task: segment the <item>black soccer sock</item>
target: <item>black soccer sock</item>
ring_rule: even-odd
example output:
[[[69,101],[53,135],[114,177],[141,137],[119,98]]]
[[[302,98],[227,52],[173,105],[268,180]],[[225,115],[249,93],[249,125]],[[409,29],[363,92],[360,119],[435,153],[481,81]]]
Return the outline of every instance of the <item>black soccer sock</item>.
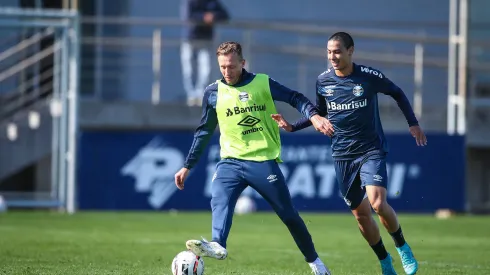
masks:
[[[388,253],[385,247],[381,238],[380,237],[380,241],[377,244],[373,245],[371,245],[371,247],[377,256],[380,261],[385,259],[388,255]]]
[[[394,240],[395,244],[396,247],[400,247],[404,245],[406,242],[403,235],[401,227],[401,225],[398,230],[395,232],[389,234],[391,235],[393,240]]]

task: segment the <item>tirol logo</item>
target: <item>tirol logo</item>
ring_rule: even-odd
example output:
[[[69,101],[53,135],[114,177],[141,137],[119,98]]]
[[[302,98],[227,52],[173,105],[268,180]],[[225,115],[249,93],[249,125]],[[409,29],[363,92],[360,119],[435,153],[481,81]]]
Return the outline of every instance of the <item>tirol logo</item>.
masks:
[[[242,135],[246,135],[257,132],[262,131],[263,131],[263,127],[253,127],[258,124],[261,120],[255,117],[249,115],[237,123],[237,125],[247,127],[251,127],[251,129],[249,129],[242,131]]]
[[[237,106],[232,109],[228,108],[227,107],[226,115],[227,117],[231,116],[235,114],[247,113],[261,111],[266,111],[266,106],[265,104],[261,105],[253,104],[255,105],[244,107],[239,107]]]
[[[148,202],[155,209],[161,208],[171,197],[177,190],[174,181],[174,174],[183,166],[184,160],[183,154],[175,148],[166,146],[157,136],[148,143],[145,147],[141,148],[137,154],[122,167],[121,174],[125,176],[130,176],[134,178],[135,182],[135,188],[136,192],[149,193]]]
[[[360,85],[356,85],[353,89],[353,94],[357,97],[361,96],[362,94],[363,96],[364,91],[363,87]]]
[[[239,100],[243,102],[245,102],[249,100],[249,96],[247,92],[243,91],[244,92],[240,92],[239,95]]]

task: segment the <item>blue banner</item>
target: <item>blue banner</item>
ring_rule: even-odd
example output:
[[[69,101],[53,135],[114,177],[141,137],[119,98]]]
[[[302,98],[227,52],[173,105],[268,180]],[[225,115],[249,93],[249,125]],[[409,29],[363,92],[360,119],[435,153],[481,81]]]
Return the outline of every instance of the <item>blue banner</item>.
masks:
[[[219,160],[219,136],[215,135],[197,165],[192,171],[186,182],[184,191],[179,191],[174,184],[174,175],[182,166],[193,139],[193,133],[188,131],[163,131],[157,132],[139,131],[84,131],[80,140],[78,175],[78,204],[80,209],[91,210],[160,210],[167,209],[190,210],[210,210],[210,187],[216,164]],[[413,138],[408,134],[386,135],[391,149],[388,158],[388,201],[399,212],[431,212],[440,208],[464,210],[465,157],[463,137],[440,135],[428,135],[428,147],[417,147]],[[339,193],[330,151],[329,139],[318,133],[282,134],[282,155],[284,162],[281,166],[295,204],[299,211],[349,211]],[[244,191],[255,200],[259,210],[270,210],[270,206],[253,190],[248,188]]]

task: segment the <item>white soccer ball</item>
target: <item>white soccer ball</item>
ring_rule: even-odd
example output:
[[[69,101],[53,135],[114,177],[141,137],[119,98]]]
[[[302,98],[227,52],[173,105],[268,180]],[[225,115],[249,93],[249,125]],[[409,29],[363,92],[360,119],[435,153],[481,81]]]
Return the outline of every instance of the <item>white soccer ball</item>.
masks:
[[[7,206],[6,202],[2,196],[0,194],[0,213],[8,211],[7,210]]]
[[[256,204],[254,200],[248,196],[241,196],[237,201],[237,203],[235,207],[235,213],[239,215],[248,214],[256,211]]]
[[[173,275],[200,275],[204,274],[204,263],[203,259],[199,256],[195,255],[192,251],[183,251],[176,255],[172,262],[171,269]]]

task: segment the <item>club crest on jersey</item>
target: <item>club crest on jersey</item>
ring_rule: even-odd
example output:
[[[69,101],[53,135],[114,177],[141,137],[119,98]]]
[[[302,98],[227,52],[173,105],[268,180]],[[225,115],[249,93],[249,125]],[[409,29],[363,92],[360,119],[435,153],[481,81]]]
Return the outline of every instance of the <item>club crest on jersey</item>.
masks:
[[[358,85],[354,86],[353,90],[353,94],[358,97],[362,95],[363,95],[364,91],[363,87],[361,85]]]
[[[247,92],[243,91],[244,92],[240,92],[239,95],[239,100],[243,102],[245,102],[249,100],[249,96]]]

